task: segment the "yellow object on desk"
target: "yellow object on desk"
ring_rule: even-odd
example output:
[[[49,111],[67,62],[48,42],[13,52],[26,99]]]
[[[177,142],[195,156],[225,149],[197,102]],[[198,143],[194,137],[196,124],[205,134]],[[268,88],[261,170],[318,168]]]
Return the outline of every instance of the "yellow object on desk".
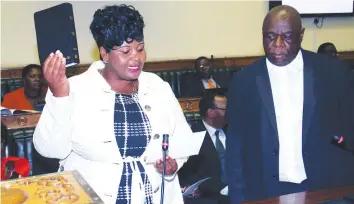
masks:
[[[73,204],[98,204],[103,203],[102,201],[77,171],[67,171],[69,172],[64,172],[48,174],[4,181],[1,182],[1,203],[12,204]]]

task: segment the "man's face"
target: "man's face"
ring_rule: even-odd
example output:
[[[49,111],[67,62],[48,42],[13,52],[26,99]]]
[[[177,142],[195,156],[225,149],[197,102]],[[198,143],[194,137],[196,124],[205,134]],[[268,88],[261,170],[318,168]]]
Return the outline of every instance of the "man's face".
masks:
[[[266,56],[271,63],[277,66],[284,66],[292,62],[295,58],[300,50],[304,32],[300,25],[296,25],[292,21],[290,17],[282,18],[275,16],[267,20],[264,25],[263,30],[263,45]]]
[[[223,128],[225,127],[227,123],[225,118],[225,114],[227,103],[227,98],[225,97],[220,96],[216,96],[214,100],[214,109],[215,113],[214,118],[216,123],[218,127],[219,128]]]
[[[24,84],[25,88],[27,88],[31,90],[40,90],[43,83],[43,76],[41,70],[34,68],[32,68],[28,73],[26,77],[24,79]]]
[[[144,41],[139,42],[134,40],[130,43],[125,42],[120,46],[114,46],[110,53],[106,53],[106,51],[101,47],[101,54],[104,60],[108,62],[107,67],[115,74],[117,79],[122,80],[137,80],[140,75],[143,69],[146,58],[146,52],[144,46]]]
[[[201,77],[205,79],[209,79],[210,78],[212,73],[212,69],[208,59],[203,59],[199,60],[196,64],[196,68],[195,66],[197,72]]]

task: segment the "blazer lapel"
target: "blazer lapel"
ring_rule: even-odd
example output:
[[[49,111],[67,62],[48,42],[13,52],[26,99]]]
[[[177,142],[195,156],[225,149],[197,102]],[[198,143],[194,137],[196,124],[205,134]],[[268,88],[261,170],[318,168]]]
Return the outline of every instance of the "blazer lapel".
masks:
[[[302,144],[304,148],[304,144],[305,146],[308,131],[313,113],[315,104],[316,102],[314,94],[314,84],[313,71],[314,71],[311,64],[307,58],[306,59],[306,55],[303,51],[304,69],[304,95],[303,110],[303,114],[302,135]]]
[[[271,86],[269,76],[264,57],[263,63],[263,67],[261,67],[261,70],[260,75],[256,76],[256,81],[258,88],[259,92],[265,107],[268,114],[269,119],[275,131],[277,132],[277,129],[275,111],[274,104],[272,94]],[[278,138],[276,138],[277,140],[278,142]]]

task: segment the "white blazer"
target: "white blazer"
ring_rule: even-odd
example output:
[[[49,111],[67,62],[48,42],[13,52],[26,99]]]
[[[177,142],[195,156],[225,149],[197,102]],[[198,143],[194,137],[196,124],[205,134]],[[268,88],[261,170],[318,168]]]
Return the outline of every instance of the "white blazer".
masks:
[[[77,169],[93,189],[105,203],[110,204],[116,201],[123,165],[123,161],[116,143],[114,131],[114,115],[115,93],[97,70],[104,67],[103,62],[99,61],[92,64],[88,70],[82,74],[70,78],[70,94],[66,97],[57,98],[48,90],[45,107],[35,130],[33,141],[36,149],[42,156],[61,159],[60,166],[65,171]],[[162,134],[169,134],[171,138],[187,141],[192,135],[190,128],[186,121],[180,106],[169,85],[156,75],[152,73],[142,72],[139,78],[139,103],[148,117],[152,128],[151,140],[142,156],[138,159],[128,158],[126,162],[142,161],[153,188],[153,199],[155,204],[160,203],[160,195],[161,175],[156,171],[154,164],[157,158],[162,158]],[[164,201],[167,204],[183,204],[183,199],[177,174],[166,177]],[[143,193],[138,184],[142,181],[137,169],[133,174],[132,199],[132,204],[143,204]],[[183,165],[187,158],[177,158],[178,169]],[[170,148],[174,147],[170,138]],[[149,159],[155,161],[148,163]]]

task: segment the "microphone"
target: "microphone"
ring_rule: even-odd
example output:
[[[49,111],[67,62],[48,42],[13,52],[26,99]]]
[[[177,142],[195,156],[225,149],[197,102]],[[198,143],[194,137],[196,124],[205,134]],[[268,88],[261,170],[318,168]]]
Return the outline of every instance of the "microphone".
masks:
[[[166,160],[167,152],[169,145],[169,135],[167,134],[163,134],[162,146],[163,156],[163,163],[162,178],[161,191],[161,195],[160,204],[163,204],[164,202],[164,184],[166,168]]]
[[[346,151],[351,152],[354,156],[354,150],[348,149],[345,144],[345,138],[342,136],[333,136],[331,142],[331,144],[333,144],[338,147]]]
[[[162,149],[163,151],[167,151],[169,146],[169,135],[167,134],[163,134]]]

